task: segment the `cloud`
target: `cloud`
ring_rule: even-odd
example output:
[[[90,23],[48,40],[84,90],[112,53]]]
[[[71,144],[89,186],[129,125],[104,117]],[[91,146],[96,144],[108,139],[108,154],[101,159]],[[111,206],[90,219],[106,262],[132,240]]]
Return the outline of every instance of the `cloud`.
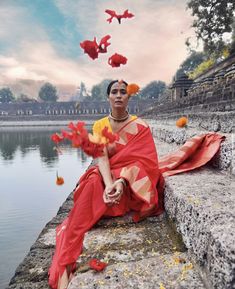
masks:
[[[181,62],[187,57],[185,39],[193,34],[190,26],[192,19],[189,13],[185,11],[186,1],[179,0],[171,1],[142,0],[137,2],[132,0],[121,1],[99,0],[94,1],[80,0],[54,0],[54,3],[66,19],[74,21],[77,31],[86,39],[93,39],[94,35],[99,39],[108,33],[112,36],[111,41],[107,54],[100,55],[99,59],[91,60],[81,49],[77,42],[77,58],[65,57],[60,52],[60,42],[57,46],[51,40],[43,26],[38,23],[32,22],[31,18],[27,16],[27,9],[13,6],[0,7],[0,16],[6,20],[0,27],[0,41],[6,41],[9,45],[7,52],[3,51],[0,56],[0,77],[4,78],[15,79],[19,78],[50,81],[56,83],[78,85],[82,80],[89,87],[106,78],[122,78],[130,82],[136,82],[143,86],[153,80],[162,80],[169,83]],[[120,26],[115,19],[110,25],[106,20],[109,16],[103,11],[107,8],[116,10],[122,13],[126,8],[136,15],[134,19],[125,19]],[[128,59],[127,65],[119,68],[111,68],[107,63],[110,56],[115,52],[125,55]],[[65,36],[71,37],[71,32],[65,30]],[[13,42],[15,36],[17,41]]]

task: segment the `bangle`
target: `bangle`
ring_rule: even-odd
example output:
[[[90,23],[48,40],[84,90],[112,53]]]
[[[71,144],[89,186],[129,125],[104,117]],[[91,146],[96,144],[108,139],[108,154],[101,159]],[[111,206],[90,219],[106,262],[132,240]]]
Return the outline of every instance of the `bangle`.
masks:
[[[121,182],[125,188],[127,184],[126,183],[125,179],[121,178],[120,178],[115,181],[116,183]]]

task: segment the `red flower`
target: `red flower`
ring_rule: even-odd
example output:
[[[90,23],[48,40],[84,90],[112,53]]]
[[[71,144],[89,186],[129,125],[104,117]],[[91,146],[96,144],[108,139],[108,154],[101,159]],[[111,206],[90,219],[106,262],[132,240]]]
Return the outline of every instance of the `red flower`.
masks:
[[[108,60],[108,64],[112,66],[113,67],[120,67],[121,64],[123,64],[123,65],[127,63],[127,58],[119,54],[115,53],[115,54],[111,56]]]
[[[105,53],[107,52],[107,48],[111,43],[108,42],[108,40],[112,37],[109,35],[105,35],[107,36],[104,36],[101,40],[99,44],[99,51],[97,52],[101,53]]]
[[[102,137],[103,135],[107,140],[108,138],[109,143],[113,143],[114,141],[118,140],[118,135],[112,133],[108,131],[108,127],[104,127],[104,128],[101,133],[102,133]]]
[[[51,140],[57,144],[62,141],[64,140],[64,139],[63,135],[58,135],[60,134],[56,133],[52,135],[51,136]]]
[[[84,53],[87,53],[93,60],[97,58],[99,53],[105,53],[107,52],[107,48],[111,43],[108,42],[108,40],[112,37],[109,35],[107,35],[103,37],[98,45],[96,41],[96,37],[95,36],[93,41],[87,40],[84,41],[80,43],[81,48],[84,49]]]
[[[103,262],[100,261],[100,260],[93,258],[95,259],[91,259],[89,262],[89,264],[90,268],[94,269],[96,271],[101,271],[105,269],[107,265],[107,263]]]
[[[96,41],[96,40],[95,36],[93,41],[87,40],[84,41],[80,43],[80,46],[83,50],[84,48],[84,53],[86,53],[90,56],[93,60],[99,57],[98,56],[99,47]]]
[[[116,18],[118,21],[120,25],[121,23],[121,19],[124,18],[131,18],[135,16],[133,14],[128,12],[128,10],[125,10],[123,14],[118,14],[113,10],[106,9],[105,12],[111,16],[111,17],[106,20],[110,23],[112,22],[113,18]]]

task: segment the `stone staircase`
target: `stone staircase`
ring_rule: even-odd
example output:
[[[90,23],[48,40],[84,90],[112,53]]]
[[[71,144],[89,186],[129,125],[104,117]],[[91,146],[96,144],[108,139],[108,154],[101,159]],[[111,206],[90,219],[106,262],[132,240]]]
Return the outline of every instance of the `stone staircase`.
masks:
[[[234,236],[235,232],[234,191],[234,166],[232,158],[233,139],[231,133],[226,133],[226,139],[215,159],[208,165],[195,171],[166,178],[165,201],[166,212],[158,217],[152,217],[138,223],[133,223],[130,215],[120,218],[103,219],[90,231],[85,236],[83,253],[77,262],[78,268],[74,277],[70,283],[68,289],[116,288],[163,289],[202,289],[226,289],[235,288],[235,247]],[[67,215],[72,205],[72,196],[71,194],[60,208],[57,215],[45,227],[23,261],[18,267],[7,289],[24,289],[49,288],[47,284],[47,274],[55,244],[55,228]],[[196,126],[185,129],[176,129],[173,119],[160,125],[157,120],[147,120],[152,130],[157,148],[160,157],[174,150],[188,138],[196,134],[205,133],[203,129]],[[98,258],[109,263],[107,267],[103,272],[96,273],[86,265],[91,258]]]
[[[222,144],[220,150],[214,158],[208,165],[189,173],[181,174],[166,178],[165,199],[165,207],[167,216],[176,224],[177,230],[181,235],[184,243],[194,261],[198,264],[203,280],[207,282],[208,288],[235,288],[235,210],[234,206],[235,202],[235,168],[234,153],[235,141],[233,133],[224,133],[220,131],[219,133],[226,136],[225,140]],[[196,122],[191,122],[187,128],[180,129],[175,127],[175,118],[171,116],[160,124],[158,120],[147,120],[150,124],[160,158],[162,156],[173,150],[175,150],[189,138],[193,136],[207,132]],[[213,126],[213,122],[207,124]]]

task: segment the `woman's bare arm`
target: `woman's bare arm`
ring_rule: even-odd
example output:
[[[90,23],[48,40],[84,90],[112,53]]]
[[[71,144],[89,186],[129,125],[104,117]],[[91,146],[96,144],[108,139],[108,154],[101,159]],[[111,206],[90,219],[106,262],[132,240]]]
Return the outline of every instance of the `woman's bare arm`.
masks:
[[[105,186],[111,186],[113,184],[113,180],[111,174],[109,160],[107,150],[108,149],[104,148],[104,155],[98,158],[98,164],[99,170],[102,176]]]

